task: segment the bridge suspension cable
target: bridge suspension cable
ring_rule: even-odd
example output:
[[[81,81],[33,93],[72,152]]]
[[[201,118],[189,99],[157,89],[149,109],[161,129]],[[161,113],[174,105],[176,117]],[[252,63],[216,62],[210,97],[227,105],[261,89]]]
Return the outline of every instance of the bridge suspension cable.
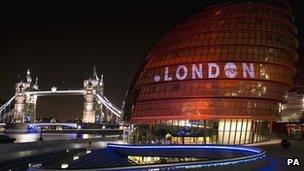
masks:
[[[101,96],[98,94],[96,95],[99,101],[105,106],[114,114],[118,117],[121,117],[121,111],[110,102],[105,96]]]
[[[4,104],[0,107],[0,122],[4,122],[4,121],[8,115],[11,115],[14,110],[15,109],[9,109],[9,111],[5,110],[6,109],[11,106],[9,105],[14,101],[15,97],[14,95],[13,97],[12,97]]]
[[[10,99],[4,104],[0,107],[0,113],[7,107],[8,107],[15,98],[15,96],[14,96]]]

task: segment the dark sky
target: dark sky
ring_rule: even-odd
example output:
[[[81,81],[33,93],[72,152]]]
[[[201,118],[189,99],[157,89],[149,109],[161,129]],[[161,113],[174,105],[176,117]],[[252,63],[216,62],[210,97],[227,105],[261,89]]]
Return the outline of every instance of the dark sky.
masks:
[[[21,4],[1,5],[0,28],[0,99],[10,98],[14,93],[14,86],[18,79],[18,75],[24,79],[26,70],[30,68],[34,77],[39,76],[40,90],[49,90],[53,84],[60,89],[82,89],[83,80],[89,77],[93,66],[97,67],[97,72],[104,74],[106,96],[118,106],[120,106],[126,91],[137,69],[145,57],[166,33],[184,20],[201,11],[209,5],[225,2],[225,0],[209,0],[165,1],[137,1],[117,0],[115,1],[102,1],[98,4],[72,2],[68,4],[57,3],[52,2],[41,4]],[[296,20],[302,20],[299,32],[303,37],[303,0],[294,1],[296,7]],[[47,108],[48,101],[46,97],[39,104]],[[65,116],[69,111],[64,112],[57,111]],[[74,108],[73,104],[67,104],[70,108]],[[49,98],[49,101],[54,101],[54,98]],[[78,108],[82,108],[77,101]]]

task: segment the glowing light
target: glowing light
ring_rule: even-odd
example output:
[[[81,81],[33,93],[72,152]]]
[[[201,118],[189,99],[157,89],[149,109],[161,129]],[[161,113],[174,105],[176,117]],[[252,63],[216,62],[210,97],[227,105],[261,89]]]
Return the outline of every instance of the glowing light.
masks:
[[[198,68],[196,64],[192,64],[192,66],[191,71],[188,71],[188,69],[186,65],[181,65],[177,66],[174,80],[184,80],[188,77],[188,73],[190,75],[192,79],[197,79],[197,78],[201,79],[203,78],[202,63],[200,63]],[[224,69],[225,75],[228,78],[235,78],[238,74],[237,70],[237,66],[235,63],[229,62],[224,65]],[[217,78],[220,74],[220,70],[221,70],[218,64],[214,63],[208,63],[208,78]],[[250,78],[255,78],[254,73],[254,65],[253,63],[249,63],[249,67],[246,63],[241,63],[243,71],[242,70],[244,78],[248,78],[248,74]],[[163,80],[166,81],[172,81],[174,77],[171,77],[172,73],[170,75],[170,72],[169,67],[165,67],[165,70],[163,76],[164,76]],[[161,78],[160,77],[159,75],[154,75],[154,80],[155,82],[159,82]],[[197,75],[198,77],[195,76]]]
[[[99,100],[113,113],[118,117],[121,117],[121,111],[119,110],[110,103],[104,96],[102,97],[98,94],[96,95]]]
[[[87,154],[91,153],[91,150],[87,150],[86,152]]]
[[[73,156],[73,160],[78,160],[79,158],[79,156]]]
[[[3,109],[4,110],[15,98],[15,96],[12,97],[12,98],[3,105],[0,107],[0,111],[1,113]]]
[[[207,167],[217,166],[232,165],[238,164],[241,163],[245,163],[262,159],[265,157],[265,151],[256,148],[240,146],[232,146],[210,145],[198,145],[194,146],[184,145],[175,145],[165,146],[163,145],[159,146],[151,145],[153,146],[137,145],[133,146],[133,145],[108,144],[108,147],[117,148],[121,148],[125,150],[128,149],[160,149],[158,150],[165,149],[195,149],[208,150],[212,149],[217,150],[228,150],[233,153],[234,150],[238,151],[251,152],[255,154],[249,154],[246,156],[231,158],[225,159],[221,159],[209,161],[203,161],[187,163],[178,163],[167,165],[159,165],[154,167],[150,165],[148,166],[137,166],[136,165],[136,169],[142,168],[143,170],[147,168],[152,169],[158,169],[165,168],[169,170],[170,169],[174,170],[175,169],[183,169]],[[128,169],[132,170],[134,167],[130,166],[132,167],[125,168],[123,169]]]
[[[84,139],[88,139],[89,138],[89,134],[83,134],[82,138]]]
[[[51,87],[51,92],[53,92],[53,93],[57,91],[57,87]]]
[[[84,90],[57,90],[57,89],[55,86],[56,90],[56,91],[52,92],[54,91],[31,91],[25,92],[25,94],[34,95],[40,96],[49,95],[54,93],[59,94],[69,94],[82,95],[84,94]],[[51,87],[53,88],[55,87]],[[55,89],[52,89],[54,90],[55,90]]]
[[[188,145],[179,145],[161,146],[156,145],[150,146],[145,146],[137,145],[133,146],[129,145],[128,145],[108,144],[108,147],[116,148],[135,149],[177,149],[181,148],[186,149],[218,149],[231,150],[248,151],[246,152],[260,153],[263,151],[261,150],[256,148],[241,146],[236,146],[218,145],[201,145],[203,146],[198,145],[194,146]]]
[[[68,168],[68,164],[64,163],[62,165],[61,163],[61,168],[64,169],[64,168]]]
[[[15,133],[14,138],[16,138],[16,142],[20,143],[25,142],[33,142],[37,141],[39,137],[38,138],[38,134],[16,134]]]
[[[220,120],[219,122],[218,131],[219,139],[223,140],[223,144],[224,143],[230,144],[229,143],[233,144],[234,140],[234,138],[231,138],[232,137],[240,137],[240,142],[249,142],[249,137],[248,135],[251,131],[251,120],[248,120],[248,122],[244,121],[243,122],[238,122],[237,119],[235,119],[231,121]],[[229,131],[230,129],[230,133],[229,135]],[[243,126],[243,130],[242,128]],[[247,137],[246,135],[247,133]],[[229,137],[230,135],[230,138]]]

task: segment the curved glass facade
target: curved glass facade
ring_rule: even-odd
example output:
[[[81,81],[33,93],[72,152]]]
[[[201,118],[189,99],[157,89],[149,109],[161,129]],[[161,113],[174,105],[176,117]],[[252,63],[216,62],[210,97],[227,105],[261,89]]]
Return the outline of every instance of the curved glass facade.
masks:
[[[173,138],[191,137],[188,142],[200,142],[199,137],[203,138],[204,143],[242,144],[262,141],[266,140],[270,132],[271,122],[280,118],[281,104],[286,102],[287,92],[292,86],[296,70],[294,65],[298,58],[296,51],[298,43],[295,37],[297,31],[293,23],[293,17],[289,8],[270,3],[243,3],[239,4],[224,5],[211,7],[187,20],[182,24],[168,33],[164,39],[149,54],[133,82],[129,90],[124,108],[124,119],[136,125],[134,136],[135,142],[142,142],[141,134],[146,135],[147,133],[144,128],[160,127],[164,129],[162,136],[168,135],[172,136],[171,142],[181,143]],[[154,135],[152,130],[148,135]],[[185,132],[179,136],[178,132]]]

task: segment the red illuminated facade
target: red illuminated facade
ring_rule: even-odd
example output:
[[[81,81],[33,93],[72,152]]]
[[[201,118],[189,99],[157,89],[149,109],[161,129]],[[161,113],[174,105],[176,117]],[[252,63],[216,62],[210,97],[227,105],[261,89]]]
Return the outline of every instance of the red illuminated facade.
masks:
[[[133,82],[128,94],[124,110],[124,119],[135,125],[134,142],[144,142],[148,140],[156,140],[166,136],[173,143],[206,143],[239,144],[250,143],[268,140],[272,121],[279,119],[281,110],[281,105],[286,102],[287,93],[293,84],[293,77],[296,73],[295,64],[298,58],[296,51],[298,43],[295,37],[297,31],[293,24],[293,17],[289,6],[282,3],[260,3],[256,2],[215,6],[211,7],[187,20],[179,26],[172,30],[152,51],[147,57]]]

